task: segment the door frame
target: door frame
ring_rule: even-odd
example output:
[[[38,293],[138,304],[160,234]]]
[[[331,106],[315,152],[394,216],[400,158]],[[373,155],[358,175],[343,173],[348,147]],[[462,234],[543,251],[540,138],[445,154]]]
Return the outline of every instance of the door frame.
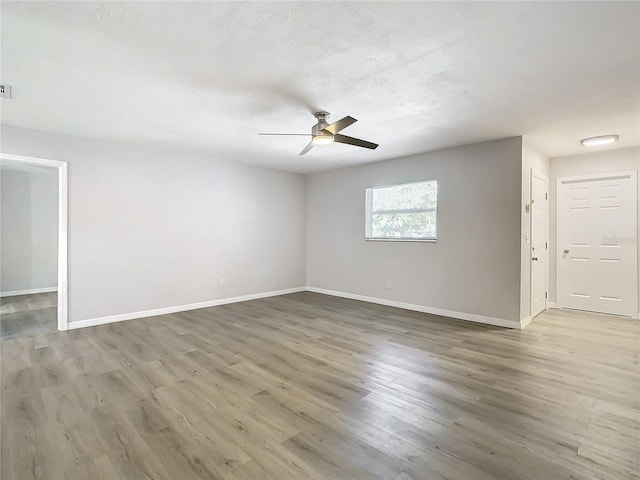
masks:
[[[546,227],[545,236],[546,247],[545,252],[546,257],[545,266],[545,291],[547,294],[545,297],[545,307],[543,311],[549,309],[549,300],[548,296],[549,288],[549,230],[549,178],[531,167],[530,172],[530,216],[529,214],[530,226],[529,232],[530,238],[529,252],[530,274],[530,308],[529,312],[533,319],[533,259],[533,255],[532,251],[533,243],[533,180],[534,176],[546,182],[546,198],[545,219],[544,223]]]
[[[597,174],[588,174],[556,178],[555,193],[555,216],[556,222],[554,244],[554,248],[558,249],[559,226],[558,222],[560,206],[559,200],[560,198],[559,192],[562,184],[569,183],[578,183],[582,181],[587,181],[608,180],[627,177],[635,179],[636,183],[635,197],[636,219],[636,239],[640,241],[640,220],[637,218],[640,211],[638,211],[639,194],[638,187],[638,172],[634,170],[607,172]],[[568,308],[561,306],[559,298],[559,266],[561,258],[556,250],[555,259],[555,286],[556,304],[557,308]],[[640,287],[640,250],[636,258],[636,275],[637,287]],[[636,311],[640,309],[640,293],[636,287]],[[640,319],[640,312],[635,313],[630,318]]]
[[[68,330],[68,247],[67,243],[68,189],[67,172],[68,166],[67,162],[56,160],[19,155],[0,152],[0,159],[7,160],[41,166],[56,168],[58,172],[58,262],[57,269],[58,287],[57,296],[58,301],[57,310],[57,316],[58,330],[63,331]]]

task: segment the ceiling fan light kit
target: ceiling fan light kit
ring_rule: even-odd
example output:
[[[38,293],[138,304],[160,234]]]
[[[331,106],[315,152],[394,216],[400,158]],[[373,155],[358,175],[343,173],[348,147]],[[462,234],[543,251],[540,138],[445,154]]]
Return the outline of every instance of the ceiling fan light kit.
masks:
[[[326,145],[332,143],[334,140],[334,134],[325,129],[329,126],[326,120],[330,115],[328,112],[322,111],[314,113],[314,115],[318,121],[318,123],[312,127],[312,138],[311,142],[315,145]]]
[[[319,121],[311,128],[311,140],[307,146],[299,153],[303,156],[315,146],[320,146],[327,145],[331,143],[342,143],[370,149],[378,148],[378,144],[339,134],[340,131],[356,122],[355,118],[349,116],[345,117],[338,121],[328,125],[327,118],[331,115],[325,111],[314,112],[315,118]],[[281,134],[261,133],[258,135],[302,135],[300,134]]]
[[[332,143],[334,140],[334,136],[330,134],[318,133],[320,134],[314,135],[313,136],[312,141],[314,145],[326,145]]]

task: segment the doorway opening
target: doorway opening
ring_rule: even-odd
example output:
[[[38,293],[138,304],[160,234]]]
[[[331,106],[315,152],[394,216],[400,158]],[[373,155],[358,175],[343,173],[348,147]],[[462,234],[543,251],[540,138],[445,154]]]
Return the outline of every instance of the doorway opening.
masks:
[[[3,184],[7,189],[3,204],[5,239],[10,245],[3,247],[4,261],[10,263],[3,265],[3,283],[0,287],[2,299],[2,326],[3,338],[19,334],[22,327],[24,335],[36,333],[43,322],[53,322],[49,329],[68,330],[67,221],[67,163],[55,160],[0,153],[0,163],[4,175]],[[5,226],[20,230],[19,234],[11,239]],[[58,236],[54,245],[48,235],[49,230]],[[27,320],[28,325],[11,325],[14,318],[16,322]],[[47,188],[50,194],[46,200],[40,197],[46,193]],[[5,255],[4,247],[14,249]],[[47,317],[45,309],[49,309],[52,313]],[[56,313],[56,322],[50,317]],[[11,199],[9,194],[16,194]],[[26,236],[29,240],[20,239]]]

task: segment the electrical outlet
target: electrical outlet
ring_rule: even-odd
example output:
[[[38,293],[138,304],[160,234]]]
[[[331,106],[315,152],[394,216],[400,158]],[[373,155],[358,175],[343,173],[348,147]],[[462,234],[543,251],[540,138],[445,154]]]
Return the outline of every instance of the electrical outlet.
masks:
[[[385,284],[386,289],[390,289],[392,288],[392,284],[391,280],[387,280],[386,279]]]
[[[226,277],[220,277],[219,281],[220,287],[225,287],[226,285]]]

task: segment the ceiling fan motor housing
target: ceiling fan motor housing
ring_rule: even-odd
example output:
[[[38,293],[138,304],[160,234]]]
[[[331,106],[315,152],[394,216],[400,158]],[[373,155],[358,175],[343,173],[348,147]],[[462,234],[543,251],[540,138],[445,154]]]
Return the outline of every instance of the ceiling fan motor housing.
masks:
[[[316,133],[319,132],[328,126],[327,119],[330,115],[328,112],[324,111],[319,111],[321,112],[315,112],[314,115],[318,120],[318,123],[314,126],[312,128],[312,133]]]
[[[333,134],[324,130],[329,124],[328,124],[326,120],[330,115],[328,112],[323,111],[314,113],[314,116],[318,119],[318,123],[312,127],[312,138],[315,144],[322,144],[331,143],[333,140]]]

